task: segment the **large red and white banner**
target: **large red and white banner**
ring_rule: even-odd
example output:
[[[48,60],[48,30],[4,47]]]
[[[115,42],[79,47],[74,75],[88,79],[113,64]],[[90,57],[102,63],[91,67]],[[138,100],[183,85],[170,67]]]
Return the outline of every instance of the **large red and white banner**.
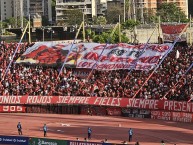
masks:
[[[193,114],[191,113],[180,112],[176,112],[160,111],[151,111],[151,118],[154,119],[158,119],[170,121],[185,122],[193,122]]]
[[[123,98],[103,97],[93,97],[73,96],[0,96],[0,104],[4,104],[9,105],[18,104],[67,104],[71,105],[75,104],[80,105],[90,105],[103,106],[124,107],[139,108],[143,109],[160,110],[172,111],[185,112],[189,112],[193,113],[193,102],[179,101],[162,100],[146,99],[141,99]]]
[[[163,35],[163,40],[166,42],[174,42],[182,32],[186,26],[188,24],[161,24],[161,27]],[[178,41],[179,42],[186,41],[186,29],[185,31],[181,36]]]
[[[15,62],[19,63],[23,63],[38,64],[51,65],[60,63],[63,63],[70,50],[70,53],[66,62],[66,65],[72,65],[76,68],[84,68],[91,69],[93,68],[99,70],[108,70],[125,69],[129,69],[133,68],[137,70],[149,70],[153,68],[158,62],[161,57],[166,54],[167,50],[170,48],[172,44],[148,44],[145,50],[143,51],[145,44],[137,45],[130,45],[125,43],[113,44],[107,44],[91,43],[67,44],[55,44],[51,42],[41,42],[35,44],[31,47],[27,49],[25,53]]]

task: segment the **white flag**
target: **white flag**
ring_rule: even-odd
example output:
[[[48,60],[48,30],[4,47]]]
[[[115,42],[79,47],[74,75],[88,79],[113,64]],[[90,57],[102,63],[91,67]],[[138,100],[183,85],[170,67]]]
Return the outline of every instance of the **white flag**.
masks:
[[[178,59],[180,54],[178,50],[176,52],[176,59]]]

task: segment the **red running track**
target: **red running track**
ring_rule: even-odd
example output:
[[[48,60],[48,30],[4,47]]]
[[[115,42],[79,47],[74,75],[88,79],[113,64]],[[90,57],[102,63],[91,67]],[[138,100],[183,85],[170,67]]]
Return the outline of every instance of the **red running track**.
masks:
[[[106,138],[107,138],[109,143],[121,143],[128,140],[128,129],[132,127],[134,133],[132,142],[128,143],[130,145],[134,145],[136,141],[139,141],[140,145],[161,145],[161,140],[165,140],[165,145],[175,145],[173,144],[182,145],[193,145],[193,123],[185,123],[173,122],[158,120],[142,119],[126,118],[118,117],[96,116],[75,115],[55,114],[18,114],[9,113],[11,114],[1,113],[0,116],[0,135],[18,135],[16,126],[18,122],[21,122],[23,129],[23,136],[38,137],[43,137],[42,127],[46,123],[48,127],[48,134],[47,138],[50,138],[66,140],[76,140],[76,138],[83,140],[87,135],[87,127],[91,127],[93,132],[91,141],[100,142]]]

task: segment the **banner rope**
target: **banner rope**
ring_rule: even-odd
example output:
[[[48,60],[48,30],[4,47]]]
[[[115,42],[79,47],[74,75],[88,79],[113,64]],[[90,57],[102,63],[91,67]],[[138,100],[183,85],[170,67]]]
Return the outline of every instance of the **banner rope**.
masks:
[[[4,72],[3,78],[3,80],[2,78],[3,81],[6,76],[12,63],[15,56],[22,41],[27,29],[30,22],[28,22],[23,32],[19,42],[15,51],[14,54],[13,54],[9,64],[6,69],[5,74]]]
[[[132,98],[135,98],[136,96],[142,88],[149,80],[151,77],[159,67],[165,59],[169,53],[170,53],[177,42],[180,38],[182,34],[183,34],[187,27],[188,27],[189,23],[184,27],[183,31],[179,34],[179,35],[172,45],[168,50],[164,56],[163,56],[161,60],[158,64],[154,69],[151,74],[150,74],[146,80],[142,85],[136,92]]]
[[[82,22],[78,30],[78,32],[77,32],[75,37],[73,41],[69,51],[65,58],[65,59],[61,68],[58,75],[57,79],[59,79],[59,77],[62,72],[62,70],[63,70],[65,65],[70,53],[71,53],[73,46],[77,38],[81,28],[84,22]]]
[[[152,36],[153,36],[154,33],[157,28],[157,25],[156,25],[153,31],[147,41],[143,49],[142,48],[142,52],[140,52],[140,54],[136,59],[133,66],[129,71],[125,79],[123,80],[126,80],[127,79],[129,75],[136,66],[138,61],[139,61],[139,59],[143,52],[147,49],[149,42],[150,41]]]
[[[100,54],[98,58],[98,61],[97,59],[91,69],[91,71],[88,76],[87,79],[88,81],[91,76],[93,72],[93,71],[95,68],[101,57],[103,53],[110,41],[110,40],[115,32],[116,29],[119,24],[120,23],[117,23],[114,28],[109,37],[106,44]]]
[[[168,95],[171,90],[172,92],[172,89],[176,89],[179,84],[178,83],[183,79],[193,66],[193,62],[182,76],[176,83],[175,85],[174,83],[174,86],[160,99],[165,99],[167,95]]]

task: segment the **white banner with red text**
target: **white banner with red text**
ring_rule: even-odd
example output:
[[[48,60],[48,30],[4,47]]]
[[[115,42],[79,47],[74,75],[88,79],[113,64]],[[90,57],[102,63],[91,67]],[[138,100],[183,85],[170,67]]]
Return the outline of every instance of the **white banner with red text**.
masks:
[[[175,23],[177,24],[161,24],[161,27],[163,35],[163,40],[166,42],[174,42],[182,32],[186,26],[188,24],[181,24]],[[179,42],[186,41],[186,29],[185,31],[181,36],[178,41]]]
[[[183,122],[189,122],[189,123],[193,122],[193,115],[192,113],[178,112],[161,111],[160,111],[151,111],[151,118],[154,119],[158,119],[170,121]]]
[[[17,104],[17,105],[24,104],[67,104],[71,105],[75,104],[80,105],[90,105],[103,106],[122,107],[126,107],[146,109],[157,110],[175,111],[182,112],[189,112],[193,113],[193,102],[181,101],[163,100],[145,99],[141,99],[123,98],[103,97],[93,97],[73,96],[0,96],[0,104],[6,105],[10,105]]]
[[[17,63],[40,64],[47,65],[62,64],[68,54],[68,58],[65,65],[72,65],[76,68],[84,68],[91,69],[93,68],[99,70],[108,70],[125,69],[148,70],[152,69],[158,62],[162,56],[166,54],[167,50],[173,45],[169,43],[158,45],[160,44],[148,44],[145,50],[143,50],[146,44],[135,45],[125,44],[127,43],[111,44],[87,43],[69,44],[63,43],[65,44],[56,44],[49,42],[43,43],[45,42],[41,42],[35,44],[31,47],[27,49],[25,53],[15,62]]]

